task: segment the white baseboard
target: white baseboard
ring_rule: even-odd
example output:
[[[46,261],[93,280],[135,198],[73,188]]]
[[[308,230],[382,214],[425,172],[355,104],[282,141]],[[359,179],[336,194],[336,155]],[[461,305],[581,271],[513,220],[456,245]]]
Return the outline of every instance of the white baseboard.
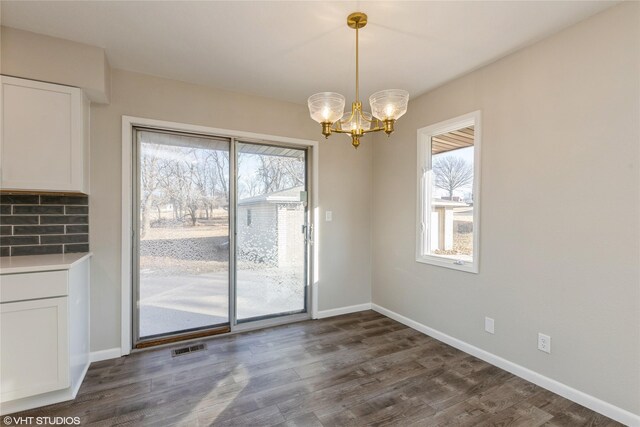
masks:
[[[113,359],[121,357],[122,353],[120,348],[113,348],[93,352],[91,352],[90,357],[90,362],[97,362],[105,360]]]
[[[0,416],[3,416],[32,409],[72,400],[75,397],[71,388],[66,388],[66,389],[54,391],[10,401],[1,403]]]
[[[362,311],[371,309],[371,303],[360,304],[332,309],[319,311],[318,310],[316,318],[321,319],[350,313]]]
[[[618,407],[531,370],[446,334],[373,303],[370,308],[384,315],[460,350],[476,357],[526,380],[615,420],[629,426],[640,426],[640,416]]]
[[[84,367],[82,372],[78,378],[76,382],[71,391],[72,397],[74,400],[77,395],[86,375],[90,366],[91,362],[89,361],[88,360]]]

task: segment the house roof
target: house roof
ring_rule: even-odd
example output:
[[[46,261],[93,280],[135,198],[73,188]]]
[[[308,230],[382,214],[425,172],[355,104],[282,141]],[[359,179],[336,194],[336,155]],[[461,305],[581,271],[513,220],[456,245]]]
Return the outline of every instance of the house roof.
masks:
[[[437,154],[463,148],[474,146],[474,126],[468,127],[438,135],[432,137],[432,154]]]
[[[255,204],[263,202],[272,203],[296,203],[301,201],[300,193],[304,190],[304,186],[298,186],[279,191],[251,197],[239,200],[238,204],[241,205]]]
[[[467,203],[455,201],[440,199],[434,199],[431,204],[432,206],[437,207],[464,207],[469,206]]]

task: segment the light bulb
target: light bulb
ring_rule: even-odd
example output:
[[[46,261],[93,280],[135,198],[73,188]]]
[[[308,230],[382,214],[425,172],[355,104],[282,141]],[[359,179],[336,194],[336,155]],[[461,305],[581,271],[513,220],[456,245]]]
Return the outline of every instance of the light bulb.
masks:
[[[387,104],[385,108],[385,119],[393,118],[395,109],[393,105],[389,104]]]
[[[340,123],[343,130],[349,131],[358,130],[362,129],[364,131],[370,129],[371,125],[372,115],[365,111],[360,112],[353,115],[355,116],[351,117],[351,113],[346,113],[342,118]]]

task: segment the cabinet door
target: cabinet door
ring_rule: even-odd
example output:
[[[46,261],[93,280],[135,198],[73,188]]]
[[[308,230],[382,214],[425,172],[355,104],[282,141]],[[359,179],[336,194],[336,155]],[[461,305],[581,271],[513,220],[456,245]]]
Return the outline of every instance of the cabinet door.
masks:
[[[1,183],[3,189],[66,191],[83,191],[84,145],[83,96],[81,89],[70,87],[2,76],[2,141],[0,145],[1,167]]]
[[[0,304],[0,334],[1,338],[0,357],[0,386],[2,402],[65,388],[69,386],[69,369],[67,313],[67,297],[61,297]]]

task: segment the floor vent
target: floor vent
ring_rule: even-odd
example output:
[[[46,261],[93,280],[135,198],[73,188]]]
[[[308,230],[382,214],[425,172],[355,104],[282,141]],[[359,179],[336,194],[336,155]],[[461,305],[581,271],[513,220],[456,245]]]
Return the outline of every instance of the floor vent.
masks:
[[[206,349],[206,345],[204,344],[199,344],[195,345],[172,350],[172,357],[174,357],[194,352],[201,351]]]

